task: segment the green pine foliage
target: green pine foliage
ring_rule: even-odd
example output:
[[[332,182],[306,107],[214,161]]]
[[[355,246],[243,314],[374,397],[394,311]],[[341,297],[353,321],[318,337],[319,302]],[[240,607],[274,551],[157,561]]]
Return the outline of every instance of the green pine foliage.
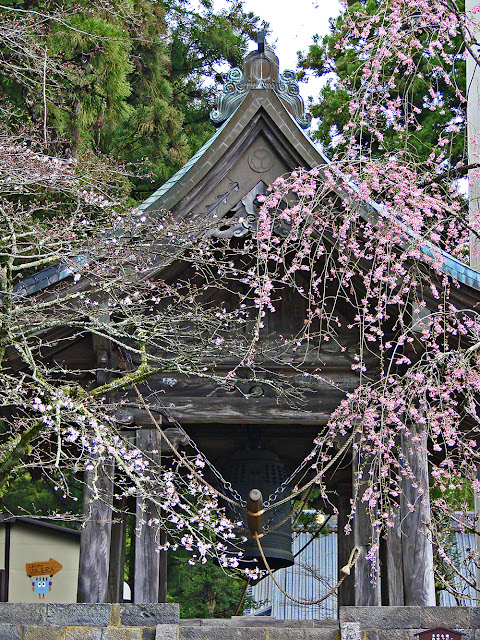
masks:
[[[193,566],[189,565],[189,557],[185,551],[178,550],[174,553],[169,553],[168,568],[168,601],[180,604],[180,618],[229,618],[236,613],[239,604],[245,587],[244,579],[236,578],[230,574],[226,574],[224,570],[210,561],[205,564],[198,563]],[[242,615],[244,607],[251,607],[255,601],[247,595],[237,615]]]
[[[71,472],[67,476],[58,474],[54,485],[51,478],[34,469],[30,471],[25,470],[12,478],[1,497],[1,506],[0,513],[5,516],[9,514],[22,517],[36,517],[50,519],[56,524],[73,528],[79,528],[82,508],[82,497],[83,485]]]
[[[7,0],[0,17],[7,29],[0,32],[0,48],[3,54],[0,60],[0,125],[12,127],[24,124],[45,136],[43,121],[47,109],[48,153],[79,158],[86,152],[108,156],[119,162],[129,176],[133,199],[139,202],[181,167],[215,130],[208,119],[225,65],[241,64],[248,41],[260,27],[258,17],[244,12],[241,2],[232,1],[229,9],[217,12],[205,1],[194,9],[187,0],[130,0],[103,5],[92,0],[62,3],[61,7],[42,0],[24,0],[23,4]],[[18,40],[11,39],[10,32],[18,33]]]
[[[382,72],[385,79],[393,76],[396,82],[389,84],[385,82],[380,90],[370,87],[369,91],[377,92],[375,99],[379,105],[388,97],[391,101],[400,96],[404,110],[405,131],[395,130],[388,120],[388,110],[385,116],[382,131],[384,138],[381,144],[376,137],[369,135],[367,122],[354,132],[360,149],[374,157],[385,157],[402,149],[406,158],[411,157],[420,162],[425,161],[432,152],[441,153],[435,146],[441,132],[449,141],[449,161],[451,167],[465,158],[465,104],[459,100],[457,88],[465,95],[465,82],[466,64],[463,54],[464,46],[460,32],[453,39],[447,58],[428,50],[426,33],[416,34],[425,46],[424,51],[420,46],[415,56],[415,67],[410,73],[399,67],[397,57],[384,58]],[[330,21],[331,33],[323,38],[316,36],[306,53],[299,56],[299,65],[303,76],[310,73],[328,80],[311,107],[312,114],[319,119],[318,129],[315,133],[315,138],[320,141],[330,156],[345,150],[339,141],[339,135],[350,120],[349,106],[353,97],[361,88],[365,89],[362,78],[365,50],[364,46],[370,34],[362,34],[362,41],[347,29],[346,16],[373,16],[379,12],[379,0],[363,0],[349,3],[344,13]],[[433,84],[437,95],[442,95],[443,109],[428,109],[432,99],[427,91]],[[459,132],[449,133],[448,128],[452,122],[462,125]],[[453,0],[459,11],[464,10],[464,0]],[[446,84],[442,69],[446,69],[451,79],[451,84]],[[414,121],[407,124],[407,116],[416,113]],[[382,46],[381,40],[372,41],[374,47]]]

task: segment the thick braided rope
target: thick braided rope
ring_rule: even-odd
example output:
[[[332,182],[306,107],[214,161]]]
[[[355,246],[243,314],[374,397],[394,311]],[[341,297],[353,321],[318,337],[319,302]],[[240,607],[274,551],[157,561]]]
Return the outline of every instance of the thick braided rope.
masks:
[[[354,566],[360,554],[360,550],[358,547],[354,547],[347,563],[341,570],[343,574],[335,586],[326,594],[317,600],[311,601],[302,601],[295,598],[287,593],[276,580],[272,571],[269,566],[263,551],[258,534],[255,533],[255,538],[263,561],[268,572],[274,583],[284,596],[296,603],[302,605],[315,605],[320,603],[332,595],[339,587],[347,576],[350,575],[351,570]]]

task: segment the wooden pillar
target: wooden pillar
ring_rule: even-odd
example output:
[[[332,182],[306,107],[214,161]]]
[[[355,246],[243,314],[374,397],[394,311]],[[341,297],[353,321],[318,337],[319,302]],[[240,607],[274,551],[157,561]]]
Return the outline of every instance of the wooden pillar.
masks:
[[[467,49],[466,53],[467,103],[467,129],[468,151],[468,165],[480,164],[480,111],[479,107],[480,93],[480,70],[475,60]],[[477,168],[469,172],[470,185],[469,190],[469,219],[476,232],[480,232],[477,218],[480,211],[480,181]],[[477,0],[466,0],[465,7],[467,18],[473,25],[467,29],[478,43],[478,29],[480,21],[479,15],[472,12],[477,4]],[[476,235],[470,234],[470,265],[477,270],[480,268],[480,241]],[[478,54],[478,46],[474,45],[473,50]]]
[[[167,603],[167,551],[161,550],[159,556],[160,554],[159,563],[159,586],[158,603]],[[163,528],[160,532],[160,542],[162,546],[166,544],[167,538],[166,532]]]
[[[351,492],[352,488],[351,483],[346,484],[340,484],[338,488],[338,495],[337,508],[338,508],[337,541],[338,576],[341,575],[340,571],[347,563],[354,544],[353,535],[345,536],[345,526],[348,522],[348,517],[351,510]],[[354,606],[355,602],[354,583],[354,568],[352,574],[345,579],[338,589],[338,607],[345,606]]]
[[[468,164],[480,164],[480,70],[475,60],[467,49],[466,51],[467,107]],[[469,188],[469,220],[473,227],[480,209],[480,181],[477,177],[479,169],[474,169],[469,172],[470,183]],[[473,12],[477,4],[477,0],[465,0],[465,13],[471,26],[468,30],[478,43],[479,37],[477,31],[480,25],[480,15]],[[477,236],[470,233],[470,266],[478,270],[480,266],[480,241]],[[474,506],[476,522],[475,552],[480,555],[480,497],[476,491],[474,497]],[[480,567],[476,569],[476,589],[480,592]],[[477,480],[480,475],[480,464],[477,468]],[[473,47],[478,57],[478,45]],[[477,222],[475,229],[479,234],[480,230]]]
[[[397,513],[395,519],[395,526],[389,530],[385,543],[385,562],[381,572],[382,586],[385,590],[387,603],[390,606],[403,606],[405,603],[404,597],[403,566],[402,533],[399,514]]]
[[[480,494],[474,489],[474,495],[475,537],[475,550],[480,558]],[[477,561],[476,572],[476,586],[477,592],[480,592],[480,565]],[[477,464],[477,480],[480,480],[480,464]]]
[[[381,582],[380,580],[381,594],[381,606],[388,606],[389,602],[388,597],[388,581],[386,578],[386,568],[387,564],[386,557],[387,553],[386,546],[386,541],[384,537],[380,535],[379,544],[379,559]]]
[[[160,526],[154,522],[159,516],[155,503],[144,496],[138,496],[136,504],[136,530],[135,553],[134,596],[134,603],[158,603],[159,594],[160,554],[156,550],[160,543]],[[153,459],[159,459],[161,448],[161,439],[157,429],[146,428],[136,430],[136,444],[139,449]]]
[[[133,504],[131,512],[131,515],[129,515],[128,520],[130,523],[130,546],[128,560],[128,573],[129,575],[128,582],[131,592],[131,596],[130,601],[134,603],[134,592],[135,584],[134,580],[135,576],[135,552],[136,542],[135,527],[136,517],[135,513],[136,507],[136,500],[137,499],[133,498]]]
[[[354,544],[359,550],[359,556],[355,566],[355,606],[381,606],[379,564],[378,550],[373,564],[367,557],[374,544],[378,544],[378,535],[372,527],[369,508],[367,503],[362,502],[362,497],[369,485],[369,472],[371,461],[370,456],[366,456],[361,450],[354,448],[352,458],[353,491],[355,496],[355,515],[353,521]]]
[[[118,499],[115,499],[113,505],[114,509],[111,536],[108,588],[108,602],[113,603],[118,603],[123,602],[123,593],[126,550],[127,520],[126,504],[127,500],[124,496]]]
[[[77,601],[87,603],[104,603],[108,601],[108,583],[112,517],[113,481],[113,466],[99,463],[94,470],[86,471],[83,505],[83,512],[87,519],[81,531],[78,585]]]
[[[405,477],[403,483],[403,494],[401,498],[403,574],[405,601],[406,606],[436,606],[433,558],[433,551],[430,527],[431,520],[429,490],[429,480],[427,450],[427,438],[425,433],[415,425],[411,425],[409,436],[402,435],[402,452],[406,463],[405,468],[409,466],[414,478]]]

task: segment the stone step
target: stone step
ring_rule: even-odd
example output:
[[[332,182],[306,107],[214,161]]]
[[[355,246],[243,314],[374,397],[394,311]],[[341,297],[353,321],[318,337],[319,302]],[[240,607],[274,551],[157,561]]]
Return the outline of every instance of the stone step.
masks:
[[[257,621],[249,621],[243,622],[235,620],[229,621],[223,620],[207,621],[214,624],[205,624],[207,620],[200,624],[187,625],[184,620],[180,622],[180,640],[339,640],[340,635],[338,622],[328,625],[315,626],[319,624],[311,621],[266,621]]]
[[[305,620],[279,619],[269,616],[233,616],[227,619],[219,618],[210,618],[204,619],[200,618],[190,619],[180,619],[180,625],[188,627],[199,626],[205,626],[212,627],[223,626],[233,627],[238,626],[242,627],[251,626],[267,626],[274,627],[279,626],[297,628],[303,627],[314,628],[339,629],[339,620]]]

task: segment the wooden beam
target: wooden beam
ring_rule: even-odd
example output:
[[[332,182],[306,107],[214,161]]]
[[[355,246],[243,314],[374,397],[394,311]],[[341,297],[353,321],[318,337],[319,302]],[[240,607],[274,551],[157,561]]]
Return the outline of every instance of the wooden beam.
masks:
[[[113,485],[113,466],[99,463],[94,470],[86,470],[83,504],[83,512],[86,520],[81,532],[77,601],[85,603],[104,603],[108,601],[108,584],[112,515]]]
[[[436,606],[433,558],[433,551],[430,528],[431,518],[429,492],[429,480],[427,450],[427,438],[424,430],[412,424],[409,437],[403,434],[401,446],[405,462],[405,468],[411,467],[413,478],[405,477],[403,483],[403,493],[401,497],[403,572],[405,606]]]
[[[154,502],[143,496],[138,496],[136,503],[136,531],[135,554],[134,593],[134,602],[139,604],[146,603],[157,603],[159,594],[160,555],[157,550],[160,543],[160,527],[157,522],[159,514]],[[156,429],[139,429],[136,433],[136,445],[141,451],[146,453],[151,459],[158,459],[161,448],[160,435]]]
[[[353,521],[354,544],[359,550],[359,556],[355,566],[355,606],[381,606],[381,598],[378,550],[373,561],[367,557],[373,545],[378,544],[378,534],[372,526],[372,519],[368,504],[361,500],[369,484],[369,471],[371,464],[371,457],[367,455],[360,449],[355,448],[352,456],[353,484],[353,491],[355,498],[355,513]]]
[[[341,397],[335,398],[333,402],[330,398],[312,398],[308,400],[298,409],[292,406],[280,402],[274,398],[196,398],[182,397],[164,397],[164,406],[149,404],[151,410],[157,413],[165,413],[165,406],[181,424],[204,424],[220,422],[224,423],[261,424],[306,424],[319,425],[326,424],[330,418],[333,411],[341,401]],[[139,417],[137,418],[148,425],[147,417],[143,420]],[[139,409],[136,416],[143,410]]]

